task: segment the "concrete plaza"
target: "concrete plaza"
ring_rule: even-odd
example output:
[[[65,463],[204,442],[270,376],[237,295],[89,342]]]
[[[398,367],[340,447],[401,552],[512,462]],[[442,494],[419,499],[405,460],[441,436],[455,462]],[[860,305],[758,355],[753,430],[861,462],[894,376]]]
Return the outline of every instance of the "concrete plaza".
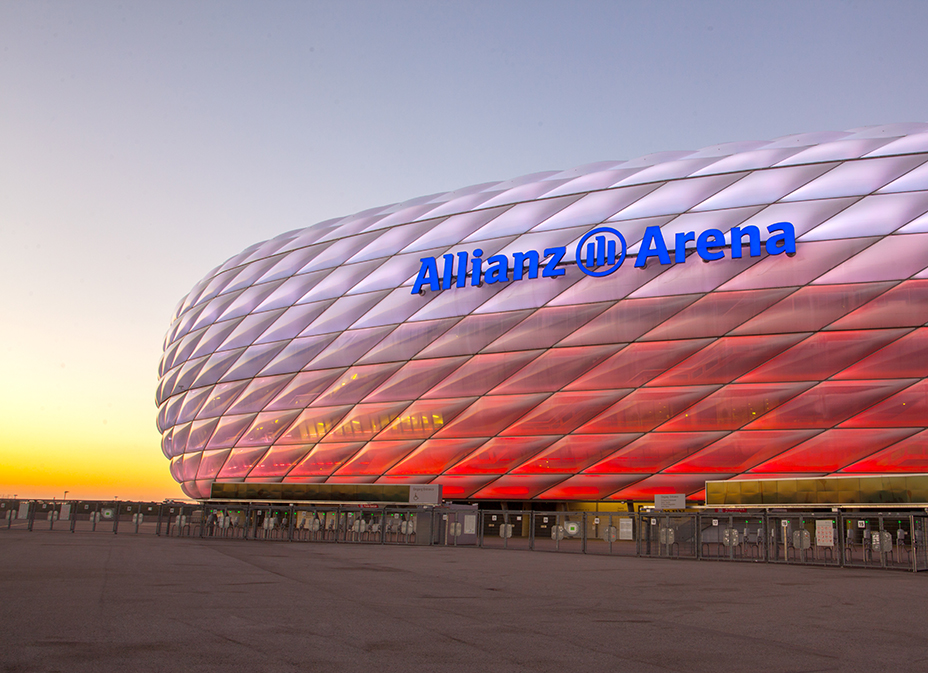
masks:
[[[479,672],[656,671],[911,671],[928,669],[928,574],[741,563],[678,561],[484,549],[156,538],[148,536],[8,531],[0,531],[0,670],[5,672],[196,671],[250,672],[337,671],[384,673],[422,671]]]

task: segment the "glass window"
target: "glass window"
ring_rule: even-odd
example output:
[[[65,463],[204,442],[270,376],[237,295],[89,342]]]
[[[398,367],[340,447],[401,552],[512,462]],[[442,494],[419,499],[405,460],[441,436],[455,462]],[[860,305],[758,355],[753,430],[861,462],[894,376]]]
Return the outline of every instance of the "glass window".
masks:
[[[815,240],[842,239],[857,236],[871,236],[891,233],[928,210],[928,192],[911,192],[910,193],[875,195],[866,197],[800,237],[800,242]]]
[[[702,298],[656,327],[641,338],[645,340],[662,340],[711,336],[721,336],[765,310],[792,291],[789,287],[776,289],[754,290],[738,292],[719,292],[706,295]]]
[[[338,267],[334,269],[297,276],[292,280],[305,279],[302,285],[303,289],[297,303],[302,304],[325,300],[333,300],[342,296],[368,274],[380,266],[381,261],[370,261]]]
[[[564,392],[556,393],[527,413],[499,434],[506,436],[521,435],[527,436],[540,435],[561,435],[569,433],[616,401],[630,392],[627,388],[617,390],[581,392]]]
[[[712,479],[723,479],[732,475],[712,474],[659,474],[647,478],[622,489],[607,498],[611,500],[648,500],[653,501],[655,493],[683,493],[691,497],[705,490],[705,481]]]
[[[745,173],[728,174],[707,176],[667,183],[620,211],[610,219],[614,221],[681,213],[685,212],[743,177]]]
[[[461,499],[469,497],[482,486],[494,480],[496,477],[492,475],[483,475],[479,476],[473,475],[442,475],[429,482],[442,485],[442,494],[444,499]]]
[[[884,145],[889,141],[885,138],[852,138],[850,139],[841,139],[830,142],[815,145],[804,150],[783,161],[780,165],[813,163],[824,161],[856,159]]]
[[[910,436],[902,441],[854,463],[843,469],[843,473],[921,473],[928,472],[928,429]],[[890,434],[898,430],[889,430]]]
[[[507,378],[489,394],[513,394],[535,392],[553,392],[559,390],[618,350],[619,345],[599,346],[551,349],[545,352],[516,374]]]
[[[724,337],[713,342],[705,348],[651,381],[650,385],[658,386],[727,383],[748,371],[763,364],[803,338],[804,334],[789,334],[740,337]]]
[[[331,474],[340,467],[364,445],[359,443],[330,443],[323,445],[316,445],[305,459],[292,468],[288,475],[288,479],[299,476],[318,475],[327,475]]]
[[[794,347],[775,357],[741,378],[739,382],[765,382],[811,380],[824,380],[899,337],[906,330],[861,330],[859,331],[847,331],[823,332],[812,335]],[[839,376],[841,378],[888,378],[888,375],[867,377]]]
[[[445,249],[440,248],[425,251],[399,255],[381,261],[377,268],[373,269],[367,274],[359,279],[358,283],[350,289],[349,294],[357,294],[379,290],[393,289],[411,279],[415,278],[420,268],[422,258],[430,256],[439,257]],[[410,290],[406,289],[409,295]]]
[[[281,314],[283,310],[278,310],[263,313],[248,315],[243,319],[217,350],[226,351],[251,345]]]
[[[408,402],[393,403],[359,404],[354,406],[347,415],[322,441],[365,441],[371,439],[392,423],[408,405]]]
[[[568,228],[578,226],[588,226],[600,223],[614,215],[624,208],[656,189],[659,184],[645,184],[586,194],[581,198],[536,226],[532,231],[547,231]]]
[[[618,184],[646,183],[658,181],[672,180],[684,178],[703,168],[715,163],[716,157],[703,156],[698,158],[695,152],[684,158],[659,162],[623,180]]]
[[[464,460],[447,470],[447,474],[503,474],[548,446],[554,441],[554,437],[497,437],[490,440]]]
[[[874,244],[815,281],[815,284],[823,284],[857,282],[869,282],[887,280],[903,280],[928,266],[928,257],[925,253],[928,242],[928,234],[890,235]]]
[[[453,245],[458,243],[491,220],[503,213],[508,207],[497,208],[467,212],[462,212],[449,218],[432,228],[427,230],[405,248],[402,252],[420,252],[425,250]],[[489,197],[485,195],[478,195],[474,198],[482,201]]]
[[[643,473],[657,472],[694,453],[722,437],[726,433],[716,432],[700,432],[696,433],[648,433],[604,460],[587,469],[586,473]]]
[[[345,296],[338,299],[327,309],[307,328],[302,332],[300,336],[308,336],[330,332],[344,331],[387,295],[385,291],[357,295]]]
[[[544,279],[551,282],[541,282],[525,281],[495,284],[487,286],[504,288],[473,311],[478,314],[499,312],[541,307],[582,278],[588,278],[575,266],[564,267],[565,275],[556,278]]]
[[[928,427],[928,381],[923,380],[890,397],[869,409],[861,412],[844,423],[844,427]],[[884,387],[891,387],[896,381],[887,381]],[[874,383],[869,381],[857,385],[864,386]],[[912,382],[911,378],[900,382]]]
[[[704,473],[719,472],[723,473],[742,472],[763,462],[811,437],[816,434],[817,430],[790,430],[786,431],[738,431],[721,438],[707,447],[665,469],[666,473]]]
[[[294,304],[315,287],[324,278],[329,274],[330,270],[325,270],[292,277],[281,283],[258,307],[258,311],[270,310],[289,307]]]
[[[783,201],[796,201],[870,194],[925,161],[925,157],[916,155],[867,159],[844,163],[785,197]]]
[[[419,238],[426,232],[441,224],[442,220],[429,219],[396,226],[386,230],[377,238],[367,245],[348,260],[349,263],[359,262],[393,256]]]
[[[276,321],[267,328],[257,340],[257,343],[266,343],[284,340],[291,340],[299,334],[323,312],[331,303],[326,301],[321,301],[308,304],[297,305],[286,310],[277,317]]]
[[[230,453],[230,449],[221,449],[223,450],[207,451],[203,452],[196,475],[197,479],[215,479]]]
[[[253,378],[281,351],[284,345],[281,341],[276,343],[252,346],[245,351],[223,377],[222,381]]]
[[[207,443],[216,428],[219,419],[207,419],[192,422],[185,450],[186,453],[191,453],[202,450],[205,448],[215,448],[213,447],[207,447]]]
[[[215,431],[209,439],[209,443],[204,448],[213,449],[233,447],[239,438],[249,426],[255,417],[255,414],[244,414],[235,416],[224,416],[214,420]]]
[[[629,342],[634,341],[655,326],[663,323],[699,298],[699,295],[679,295],[667,297],[623,300],[562,340],[559,345],[566,346]]]
[[[923,164],[887,185],[878,191],[880,194],[924,190],[928,187],[928,164]]]
[[[810,428],[829,428],[864,410],[912,383],[914,379],[896,380],[840,381],[827,381],[823,382],[752,424],[751,429]]]
[[[272,361],[262,371],[262,375],[268,375],[297,372],[304,367],[335,339],[336,334],[328,334],[319,336],[300,338],[290,341]]]
[[[281,375],[283,376],[264,377],[252,379],[245,391],[229,409],[229,414],[249,413],[261,411],[274,396],[292,379],[294,375]]]
[[[928,377],[928,358],[922,357],[928,350],[928,328],[919,328],[895,341],[906,330],[867,330],[860,333],[866,341],[868,348],[850,362],[855,362],[835,376],[836,379],[909,378],[919,378]],[[828,332],[829,335],[848,334],[844,332]],[[881,349],[857,362],[863,356],[876,350]]]
[[[642,435],[635,433],[621,433],[605,435],[568,435],[562,438],[530,460],[513,469],[513,473],[546,473],[575,474],[621,448]]]
[[[496,283],[494,284],[485,284],[479,287],[470,286],[462,289],[454,288],[437,293],[427,293],[426,297],[433,296],[432,300],[412,316],[412,321],[446,318],[458,316],[464,316],[469,314],[507,287],[508,283]]]
[[[774,424],[769,426],[758,420],[789,400],[807,390],[815,384],[808,382],[797,383],[751,384],[739,384],[726,386],[688,409],[685,414],[677,416],[662,426],[661,430],[676,431],[734,430],[754,421],[750,428],[755,429],[778,429],[782,427],[817,427],[803,424],[781,426]]]
[[[360,361],[362,364],[396,361],[405,361],[410,359],[458,322],[457,318],[443,320],[425,321],[401,324],[365,355]]]
[[[400,368],[400,363],[357,366],[352,367],[332,383],[328,390],[315,400],[316,406],[330,406],[357,403]]]
[[[198,418],[208,418],[221,416],[246,386],[250,382],[246,381],[234,381],[226,383],[219,384],[211,388],[209,396],[198,414]]]
[[[215,324],[206,329],[206,333],[199,341],[196,348],[192,354],[192,357],[198,357],[214,353],[218,348],[238,325],[241,320],[230,320],[221,323]]]
[[[543,491],[563,480],[563,476],[559,475],[505,475],[491,483],[474,494],[474,498],[509,500],[527,500],[533,498]]]
[[[639,172],[642,168],[611,168],[583,174],[557,187],[548,193],[549,197],[586,192],[605,189],[614,185]]]
[[[716,210],[743,206],[769,204],[774,202],[835,167],[836,163],[797,166],[757,171],[752,173],[720,192],[694,207],[694,211]]]
[[[209,302],[199,314],[197,320],[191,325],[190,330],[193,331],[214,323],[225,310],[237,297],[239,293],[239,291],[215,298]],[[182,334],[178,334],[178,339],[181,335]]]
[[[440,381],[466,361],[467,357],[419,360],[408,362],[398,371],[379,387],[365,398],[365,402],[384,402],[416,399],[421,395],[431,390]]]
[[[780,332],[807,332],[816,331],[886,291],[892,283],[873,283],[869,284],[815,286],[801,288],[749,321],[733,330],[733,334],[766,334]]]
[[[417,447],[420,442],[400,441],[376,441],[367,444],[337,471],[336,477],[347,475],[381,475],[401,459]]]
[[[476,401],[463,413],[439,431],[437,436],[444,438],[490,436],[496,435],[546,398],[547,394],[496,396],[489,398],[481,398]]]
[[[877,296],[867,303],[827,327],[831,330],[900,327],[911,327],[922,326],[928,319],[928,280],[909,280],[901,283],[889,290]],[[885,287],[890,284],[875,283],[873,286]],[[847,306],[848,310],[854,308],[857,306]]]
[[[391,325],[366,329],[358,329],[344,332],[337,337],[328,347],[312,360],[305,368],[312,369],[323,369],[346,366],[353,364],[394,329]]]
[[[267,447],[241,449],[241,448],[233,449],[218,475],[218,479],[240,479],[244,478],[267,451]]]
[[[187,453],[181,457],[180,462],[179,472],[184,481],[191,481],[196,478],[197,472],[202,455],[199,451],[196,453]]]
[[[214,383],[214,381],[204,381],[200,371],[205,372],[207,364],[211,361],[205,356],[196,360],[191,360],[184,364],[176,381],[174,391],[164,391],[173,394],[189,389],[195,385],[200,386],[205,384]]]
[[[638,389],[621,399],[612,407],[577,430],[580,434],[593,434],[617,432],[647,432],[670,419],[699,400],[717,390],[719,386],[694,386],[690,387],[675,387]]]
[[[411,294],[409,286],[405,286],[396,289],[391,292],[351,326],[356,329],[394,324],[405,322],[410,316],[419,311],[430,302],[442,294],[428,293],[424,296],[416,294]]]
[[[340,267],[359,250],[380,236],[382,232],[377,231],[345,237],[331,243],[301,269],[299,273],[307,273],[324,269]]]
[[[554,198],[520,203],[510,208],[464,239],[468,243],[512,235],[523,234],[580,198],[579,194]]]
[[[575,306],[542,308],[532,314],[519,324],[482,349],[487,352],[500,352],[550,347],[573,333],[605,311],[610,305],[605,303]]]
[[[271,447],[250,471],[248,477],[253,479],[257,477],[267,477],[271,478],[284,476],[298,462],[305,457],[309,450],[307,446],[289,446],[287,447]]]
[[[751,472],[778,472],[782,473],[818,471],[825,472],[834,472],[912,434],[912,429],[887,429],[871,430],[829,429],[794,448],[765,462]]]
[[[441,337],[425,348],[418,354],[419,358],[459,355],[467,355],[477,353],[492,341],[531,314],[530,310],[491,315],[471,315],[463,319]]]
[[[184,399],[177,418],[177,423],[182,423],[193,420],[211,392],[210,386],[189,391],[185,394]]]
[[[333,429],[338,422],[352,409],[350,405],[335,407],[311,407],[304,410],[291,427],[277,442],[280,444],[315,443]]]
[[[526,183],[503,191],[481,205],[488,207],[511,204],[538,199],[566,181],[546,180]]]
[[[435,475],[442,473],[447,467],[455,463],[485,442],[483,438],[476,439],[434,439],[424,442],[420,447],[388,471],[390,475],[416,475],[420,474]]]
[[[566,387],[567,390],[609,390],[617,387],[628,388],[639,387],[706,345],[712,343],[712,339],[694,339],[664,342],[646,342],[632,343]]]
[[[733,277],[758,263],[762,258],[746,255],[739,259],[727,259],[718,262],[702,263],[692,251],[689,255],[689,263],[673,264],[656,278],[630,294],[630,298],[661,297],[677,294],[705,293],[714,290]]]
[[[283,258],[283,256],[276,256],[251,262],[246,263],[236,275],[232,281],[223,289],[223,294],[235,292],[251,286],[263,275]]]
[[[170,457],[181,455],[185,450],[192,424],[186,424],[175,427],[171,438],[170,446],[164,447],[164,451]]]
[[[602,500],[623,487],[640,479],[640,475],[577,475],[568,478],[536,497],[541,500],[580,500],[591,501]]]
[[[219,320],[226,320],[247,315],[253,312],[260,303],[276,289],[280,286],[281,281],[277,281],[249,287],[242,291],[223,313]]]
[[[424,398],[481,396],[520,369],[539,355],[543,351],[524,351],[512,353],[486,354],[474,356],[439,384],[423,394]]]
[[[267,410],[292,409],[301,409],[306,407],[315,400],[318,395],[330,385],[335,378],[345,371],[342,367],[337,369],[308,371],[297,374],[282,392],[267,406]]]
[[[419,400],[410,405],[389,424],[378,437],[379,440],[399,439],[424,439],[429,437],[440,430],[473,402],[475,398],[460,398],[451,400]]]

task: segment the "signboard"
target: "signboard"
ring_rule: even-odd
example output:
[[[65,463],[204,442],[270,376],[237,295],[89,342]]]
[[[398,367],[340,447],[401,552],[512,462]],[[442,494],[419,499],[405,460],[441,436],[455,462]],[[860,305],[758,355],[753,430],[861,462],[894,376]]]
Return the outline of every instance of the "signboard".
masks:
[[[686,506],[686,499],[685,494],[656,494],[654,508],[659,511],[670,510],[683,510]]]
[[[436,505],[441,503],[441,486],[437,484],[428,484],[424,485],[409,485],[409,503],[414,504],[431,504]]]
[[[633,520],[630,518],[621,518],[619,521],[619,540],[633,540]]]
[[[832,520],[824,519],[816,519],[815,523],[816,545],[820,547],[834,547],[835,543],[834,527]]]

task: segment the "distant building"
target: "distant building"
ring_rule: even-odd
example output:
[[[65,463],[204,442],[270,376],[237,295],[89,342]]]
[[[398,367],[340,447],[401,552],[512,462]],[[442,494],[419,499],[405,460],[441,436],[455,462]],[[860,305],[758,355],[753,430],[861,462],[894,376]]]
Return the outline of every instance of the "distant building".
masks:
[[[655,493],[681,493],[702,501],[707,479],[928,473],[928,124],[900,124],[663,153],[473,186],[331,220],[256,244],[209,273],[179,304],[166,339],[157,394],[159,427],[173,476],[191,497],[208,497],[213,481],[441,483],[445,498],[458,500],[569,501],[652,500]]]

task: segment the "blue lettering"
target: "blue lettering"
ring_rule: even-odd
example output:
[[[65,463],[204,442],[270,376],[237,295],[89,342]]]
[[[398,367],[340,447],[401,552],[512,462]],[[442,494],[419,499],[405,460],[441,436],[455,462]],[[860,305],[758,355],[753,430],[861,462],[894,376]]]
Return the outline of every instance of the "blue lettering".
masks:
[[[523,277],[525,262],[527,259],[529,263],[528,279],[534,279],[538,277],[538,273],[540,257],[538,251],[529,251],[524,253],[520,252],[514,253],[513,280],[521,280]]]
[[[766,242],[766,250],[769,255],[773,255],[785,253],[793,255],[796,251],[796,241],[795,230],[792,224],[788,222],[780,222],[767,227],[768,231],[771,235]],[[775,236],[773,232],[777,232]]]
[[[695,241],[695,232],[683,232],[675,234],[675,248],[674,261],[677,263],[684,263],[686,260],[686,243],[690,241]]]
[[[670,264],[670,257],[659,226],[648,226],[645,231],[643,237],[635,263],[635,267],[641,268],[645,267],[650,257],[658,257],[661,264]]]
[[[441,288],[436,261],[434,257],[420,258],[420,269],[415,280],[411,294],[420,294],[423,285],[427,283],[432,291],[439,291]]]
[[[488,284],[494,284],[498,282],[509,282],[508,268],[509,260],[506,255],[495,255],[487,259],[488,266],[484,275],[485,282]]]
[[[557,277],[565,274],[565,270],[558,268],[558,265],[566,254],[566,247],[562,246],[546,249],[544,252],[545,257],[551,256],[544,266],[542,274],[543,277]]]
[[[748,235],[751,257],[757,257],[761,255],[760,234],[759,229],[753,225],[749,225],[743,228],[735,226],[731,230],[731,244],[732,250],[731,257],[734,259],[742,258],[743,248],[743,238],[744,234]]]
[[[709,229],[702,232],[697,239],[696,245],[697,253],[703,260],[708,261],[716,260],[722,258],[725,254],[719,249],[725,245],[723,232],[717,229]]]

